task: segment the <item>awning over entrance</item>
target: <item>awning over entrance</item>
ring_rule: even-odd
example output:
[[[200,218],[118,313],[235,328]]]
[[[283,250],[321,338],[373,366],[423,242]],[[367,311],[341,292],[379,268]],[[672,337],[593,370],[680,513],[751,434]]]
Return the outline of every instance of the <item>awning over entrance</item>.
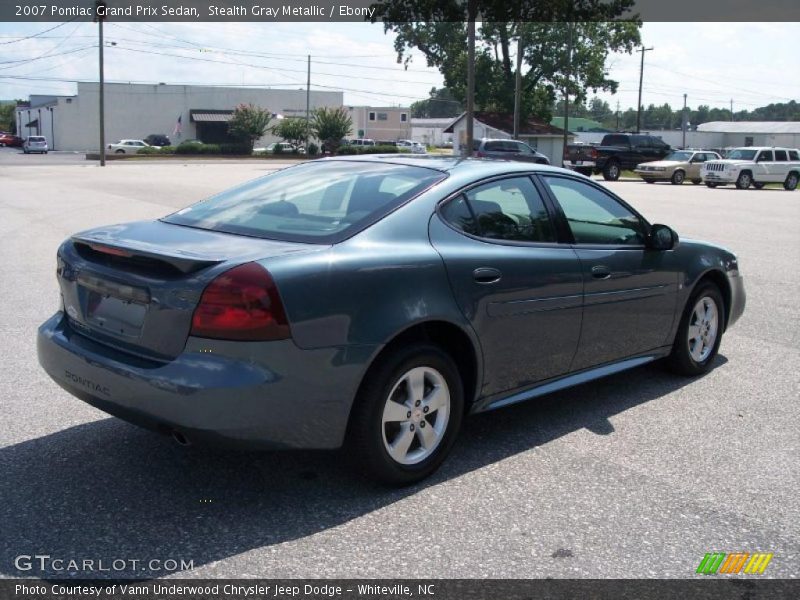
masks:
[[[24,127],[29,128],[38,128],[39,123],[38,120],[39,119],[34,119],[25,125]]]
[[[233,110],[190,110],[190,120],[193,122],[228,122],[231,118],[233,114]]]

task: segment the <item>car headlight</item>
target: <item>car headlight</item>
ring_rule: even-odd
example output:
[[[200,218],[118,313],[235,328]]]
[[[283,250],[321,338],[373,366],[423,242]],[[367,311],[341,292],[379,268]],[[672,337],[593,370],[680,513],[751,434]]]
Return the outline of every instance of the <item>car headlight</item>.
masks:
[[[666,170],[666,168],[664,167],[654,167],[652,168],[655,172],[656,171],[662,172]]]

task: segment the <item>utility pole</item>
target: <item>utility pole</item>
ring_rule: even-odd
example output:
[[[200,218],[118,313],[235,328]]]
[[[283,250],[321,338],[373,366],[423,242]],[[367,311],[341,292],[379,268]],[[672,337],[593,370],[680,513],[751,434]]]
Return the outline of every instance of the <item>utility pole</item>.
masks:
[[[686,143],[687,121],[686,115],[687,105],[687,95],[685,92],[683,95],[684,101],[682,117],[682,148],[686,149]]]
[[[642,99],[643,73],[645,51],[652,51],[655,47],[646,48],[643,46],[636,52],[641,52],[641,56],[640,77],[638,97],[637,114],[637,122],[636,133],[640,133],[641,125]]]
[[[568,21],[567,25],[568,29],[566,70],[565,72],[566,78],[564,90],[564,122],[562,146],[562,156],[568,145],[569,125],[569,83],[571,75],[572,49],[574,24]]]
[[[519,140],[520,126],[521,100],[521,94],[522,78],[521,73],[523,46],[521,34],[520,34],[517,41],[517,58],[515,84],[514,113],[513,136],[515,140]]]
[[[309,129],[310,125],[310,92],[311,70],[311,58],[310,53],[307,57],[307,78],[306,101],[306,117],[305,115],[306,123],[306,134],[305,138],[306,153],[308,153],[309,139],[310,133]]]
[[[620,132],[620,103],[618,99],[616,109],[616,130]]]
[[[95,19],[98,23],[99,31],[99,130],[99,144],[100,166],[104,167],[106,163],[105,156],[105,138],[104,115],[104,58],[103,51],[104,47],[103,34],[103,21],[106,19],[105,14],[97,14],[105,11],[106,5],[104,0],[95,0]]]
[[[469,157],[473,155],[474,119],[474,102],[475,80],[475,7],[474,0],[470,0],[468,4],[468,51],[467,80],[466,117],[466,146],[462,150],[462,156]]]
[[[730,101],[731,123],[732,122],[734,121],[733,102],[734,102],[732,98]]]

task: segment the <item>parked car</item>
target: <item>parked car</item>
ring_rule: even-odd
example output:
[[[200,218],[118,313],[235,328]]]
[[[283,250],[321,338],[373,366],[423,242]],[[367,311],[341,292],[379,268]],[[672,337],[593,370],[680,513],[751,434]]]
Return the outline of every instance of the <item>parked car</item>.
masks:
[[[618,180],[623,170],[628,169],[634,169],[638,164],[651,161],[660,160],[672,152],[671,147],[658,137],[642,134],[618,133],[606,134],[599,145],[569,144],[564,149],[563,163],[564,167],[572,169],[585,175],[598,174],[602,173],[605,180],[614,181]]]
[[[143,141],[147,144],[151,146],[157,147],[161,147],[170,146],[171,144],[170,138],[164,134],[149,134]]]
[[[550,163],[549,159],[544,155],[538,152],[527,144],[516,140],[506,139],[485,139],[473,140],[473,148],[474,156],[480,158],[493,158],[526,162],[549,165]]]
[[[286,142],[274,142],[264,148],[264,152],[269,153],[295,154],[293,153],[301,154],[305,154],[305,149],[301,147],[298,147],[293,144]]]
[[[695,185],[702,183],[701,168],[708,160],[717,160],[721,159],[720,155],[713,151],[699,150],[680,150],[667,155],[663,160],[643,163],[637,166],[634,172],[640,176],[647,183],[654,183],[658,181],[668,181],[675,185],[680,185],[687,179]]]
[[[349,140],[347,142],[348,145],[357,146],[376,146],[374,139],[362,138],[355,139]]]
[[[0,137],[0,147],[21,147],[25,141],[23,138],[10,133],[3,133]]]
[[[781,183],[786,191],[793,191],[797,188],[800,177],[800,153],[798,149],[763,147],[745,147],[730,150],[725,159],[710,161],[704,164],[701,175],[707,186],[712,188],[733,183],[739,189],[747,189],[752,185],[758,190],[768,183]]]
[[[22,147],[25,154],[33,153],[48,154],[48,146],[46,138],[43,136],[28,136],[23,143]]]
[[[124,154],[135,154],[145,147],[149,147],[149,144],[142,140],[123,139],[116,143],[107,145],[107,153]]]
[[[570,171],[525,162],[397,156],[330,158],[303,163],[251,181],[158,220],[101,227],[73,235],[59,247],[56,259],[61,309],[38,328],[39,363],[58,384],[83,401],[126,420],[170,435],[180,443],[225,442],[241,446],[288,448],[337,448],[347,439],[359,467],[392,484],[407,484],[433,473],[451,449],[464,415],[495,409],[664,358],[680,373],[697,376],[712,368],[723,334],[744,311],[745,291],[736,256],[724,248],[697,241],[681,241],[669,226],[652,224],[612,191]]]

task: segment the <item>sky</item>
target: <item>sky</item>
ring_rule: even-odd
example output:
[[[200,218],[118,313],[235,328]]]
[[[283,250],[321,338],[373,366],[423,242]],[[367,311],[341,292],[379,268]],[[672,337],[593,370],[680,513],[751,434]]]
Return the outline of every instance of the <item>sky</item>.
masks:
[[[105,80],[293,88],[305,88],[307,54],[312,56],[312,89],[343,91],[345,105],[404,106],[427,97],[430,88],[442,85],[442,76],[417,52],[407,70],[397,63],[393,35],[384,33],[382,25],[362,23],[105,23]],[[686,92],[690,109],[702,104],[728,108],[732,99],[736,111],[800,98],[800,84],[795,74],[800,70],[800,57],[792,50],[797,44],[798,23],[645,23],[642,28],[643,44],[654,49],[646,53],[642,102],[646,105],[668,103],[674,108],[681,107]],[[92,23],[4,23],[0,23],[0,99],[26,98],[31,94],[75,94],[76,83],[41,79],[97,81],[97,26]],[[606,64],[611,78],[620,82],[618,94],[598,93],[615,108],[635,107],[637,101],[640,55],[611,54]],[[31,39],[20,39],[53,28]]]

